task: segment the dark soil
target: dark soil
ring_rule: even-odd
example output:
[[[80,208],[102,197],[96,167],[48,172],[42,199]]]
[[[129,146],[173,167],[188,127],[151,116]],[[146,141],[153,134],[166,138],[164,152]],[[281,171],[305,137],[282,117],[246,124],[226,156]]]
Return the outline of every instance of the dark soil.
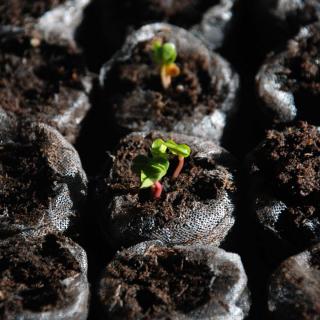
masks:
[[[320,102],[320,49],[320,38],[319,25],[310,26],[312,37],[302,37],[298,43],[298,51],[295,46],[289,46],[288,55],[284,62],[286,69],[285,74],[278,75],[283,79],[283,89],[292,92],[294,96],[295,102],[298,112],[298,119],[308,121],[313,124],[320,125],[320,117],[317,108]]]
[[[269,185],[268,187],[277,198],[282,200],[287,204],[288,208],[286,213],[279,222],[279,230],[282,230],[292,240],[300,245],[306,241],[307,242],[312,235],[302,227],[306,220],[320,219],[320,209],[318,200],[320,195],[320,134],[317,128],[304,122],[299,122],[296,127],[288,127],[281,131],[273,130],[269,131],[265,141],[255,152],[258,167],[262,170],[262,174]]]
[[[33,134],[31,128],[27,125],[23,125],[17,129],[17,141],[13,143],[9,144],[0,145],[0,182],[1,186],[0,195],[0,216],[12,218],[12,223],[17,223],[21,225],[30,226],[37,224],[43,217],[44,210],[47,210],[50,203],[50,198],[56,194],[54,190],[56,184],[61,178],[50,169],[48,162],[43,150],[43,138],[40,134],[36,138],[38,143],[32,143],[29,136]]]
[[[38,312],[51,311],[66,306],[72,301],[72,297],[67,294],[65,286],[61,283],[64,279],[74,276],[81,271],[78,263],[68,250],[61,246],[60,241],[66,241],[53,235],[48,235],[43,240],[29,241],[22,239],[13,241],[0,245],[0,317],[3,319],[11,319],[12,313],[16,314],[28,310]]]
[[[115,62],[106,80],[105,87],[106,104],[111,107],[115,115],[116,120],[120,127],[126,128],[135,126],[139,128],[140,124],[150,120],[158,128],[168,131],[172,130],[173,126],[180,120],[194,115],[195,119],[211,113],[217,106],[222,98],[223,92],[217,93],[215,85],[212,81],[210,73],[211,65],[207,57],[202,54],[194,54],[187,52],[178,50],[177,64],[181,70],[181,75],[173,79],[172,84],[168,89],[164,89],[161,83],[159,69],[153,62],[151,56],[151,52],[152,40],[137,45],[133,51],[130,60],[123,62]],[[169,40],[163,39],[164,42]]]
[[[39,46],[35,47],[31,45],[31,39],[24,35],[20,35],[16,37],[8,39],[0,39],[0,95],[1,107],[8,111],[29,118],[31,117],[43,122],[51,124],[50,119],[65,112],[70,108],[70,99],[76,99],[80,91],[84,90],[81,78],[84,74],[85,70],[81,57],[64,47],[49,45],[43,42]]]
[[[0,4],[0,25],[12,25],[16,26],[23,27],[27,24],[35,23],[35,19],[40,17],[47,11],[64,2],[66,0],[34,0],[30,1],[22,0],[3,0]]]
[[[235,187],[227,172],[225,175],[220,174],[214,175],[212,173],[208,174],[208,170],[216,169],[217,165],[213,159],[202,159],[194,158],[191,152],[190,158],[186,158],[184,167],[178,178],[173,181],[171,177],[177,163],[174,157],[170,162],[170,167],[167,175],[161,181],[164,187],[161,200],[156,200],[152,198],[150,189],[140,189],[140,177],[135,173],[131,169],[133,159],[138,155],[148,155],[152,141],[162,136],[154,134],[150,134],[144,139],[141,137],[137,137],[125,139],[116,152],[112,170],[112,180],[106,178],[101,189],[107,194],[103,198],[115,197],[122,194],[139,195],[138,200],[132,199],[132,206],[127,214],[133,217],[139,214],[139,216],[152,216],[156,218],[157,226],[161,226],[176,216],[178,207],[180,212],[187,211],[195,201],[200,201],[204,202],[211,199],[215,199],[222,191],[234,191]],[[182,140],[176,143],[184,143]]]
[[[151,248],[146,255],[132,256],[129,257],[122,255],[108,266],[104,274],[104,278],[100,284],[100,296],[102,305],[109,309],[110,315],[116,319],[124,318],[129,319],[135,319],[140,318],[149,319],[170,318],[176,311],[185,314],[209,302],[214,294],[211,284],[212,279],[215,278],[215,287],[223,284],[226,279],[216,279],[224,272],[228,278],[231,272],[226,269],[219,274],[215,274],[204,261],[197,260],[173,248],[167,248],[163,249],[157,248]],[[123,307],[120,309],[116,307],[111,309],[110,305],[115,298],[123,302]],[[121,283],[119,293],[116,297],[112,294],[114,290]],[[230,268],[230,265],[226,265],[225,268]]]

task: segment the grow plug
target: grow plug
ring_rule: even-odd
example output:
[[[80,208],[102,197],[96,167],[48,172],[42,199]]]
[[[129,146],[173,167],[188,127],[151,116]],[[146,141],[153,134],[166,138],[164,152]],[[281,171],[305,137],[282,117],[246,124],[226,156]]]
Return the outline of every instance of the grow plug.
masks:
[[[153,60],[160,68],[160,75],[162,84],[165,90],[170,86],[173,77],[177,77],[180,73],[180,69],[175,63],[177,57],[177,53],[175,45],[173,43],[167,42],[163,44],[161,40],[158,39],[153,42],[152,49],[152,56]]]
[[[169,159],[165,156],[154,156],[150,157],[139,155],[134,159],[133,164],[133,170],[140,175],[141,186],[139,187],[142,189],[151,187],[152,193],[153,198],[158,199],[160,198],[162,193],[163,187],[160,181],[167,173],[169,166]]]
[[[158,156],[167,152],[168,150],[172,154],[178,157],[178,164],[172,176],[174,179],[178,177],[184,165],[184,160],[185,158],[190,156],[191,150],[189,146],[185,144],[178,144],[174,141],[173,140],[169,140],[165,141],[161,139],[157,139],[153,142],[151,152],[155,152]]]

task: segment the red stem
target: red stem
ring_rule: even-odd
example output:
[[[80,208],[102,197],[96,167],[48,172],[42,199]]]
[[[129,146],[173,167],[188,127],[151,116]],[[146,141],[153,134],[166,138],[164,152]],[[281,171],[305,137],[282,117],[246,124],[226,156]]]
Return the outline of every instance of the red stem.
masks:
[[[157,182],[156,181],[152,187],[152,192],[153,196],[155,199],[159,199],[161,196],[161,195],[163,188],[162,184],[158,181]]]
[[[174,178],[174,179],[178,177],[184,165],[184,157],[180,156],[179,157],[179,162],[174,172],[172,177]]]

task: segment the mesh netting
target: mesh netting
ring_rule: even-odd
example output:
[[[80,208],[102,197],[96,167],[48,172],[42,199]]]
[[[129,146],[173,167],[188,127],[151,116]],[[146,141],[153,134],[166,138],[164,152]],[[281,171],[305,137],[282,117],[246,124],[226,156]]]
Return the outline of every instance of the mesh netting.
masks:
[[[87,261],[86,254],[82,248],[71,240],[62,236],[48,235],[40,239],[36,238],[13,237],[0,242],[0,263],[2,267],[0,271],[0,281],[7,278],[7,282],[2,283],[0,305],[0,317],[4,319],[23,319],[27,320],[54,319],[64,319],[68,320],[77,319],[87,319],[88,310],[89,288],[87,277]],[[58,269],[58,274],[50,269]]]
[[[234,25],[235,22],[233,10],[237,2],[236,0],[221,0],[217,1],[216,5],[212,7],[206,12],[204,14],[202,20],[199,24],[192,27],[191,30],[196,36],[202,38],[212,50],[222,47]]]
[[[166,318],[175,319],[228,319],[232,320],[243,319],[248,313],[250,306],[250,301],[247,288],[247,278],[239,256],[215,247],[202,245],[192,246],[179,246],[167,247],[159,241],[151,241],[149,242],[141,243],[117,254],[113,261],[107,266],[99,283],[99,299],[105,316],[115,319],[134,319],[143,318],[162,319]]]
[[[308,39],[312,38],[314,34],[318,34],[320,24],[315,24],[310,26],[301,28],[299,34],[288,42],[285,50],[279,53],[269,56],[261,67],[256,77],[257,88],[257,92],[262,110],[268,118],[269,121],[272,121],[277,123],[282,122],[286,123],[303,118],[303,112],[299,111],[300,104],[303,104],[303,101],[297,102],[296,95],[296,91],[300,91],[299,87],[301,86],[301,90],[307,90],[304,86],[303,79],[299,79],[299,75],[294,75],[299,72],[293,69],[298,67],[290,66],[287,65],[291,60],[294,61],[297,57],[301,57],[301,51],[300,51],[304,41],[309,41]],[[295,81],[296,85],[294,86],[290,85],[289,77],[298,77]],[[308,49],[304,47],[303,51],[308,51]]]
[[[235,182],[235,164],[231,155],[220,147],[210,142],[197,138],[176,134],[171,135],[154,132],[150,134],[144,133],[135,133],[122,140],[118,148],[126,150],[134,142],[133,150],[129,149],[129,154],[122,163],[115,159],[111,170],[104,175],[105,182],[101,188],[102,192],[102,231],[112,246],[118,247],[122,245],[126,246],[147,240],[160,240],[168,244],[197,244],[201,243],[219,245],[224,239],[233,225],[235,220],[234,214],[237,189]],[[201,180],[199,183],[197,174],[183,191],[164,191],[164,200],[159,201],[160,205],[156,209],[147,207],[139,199],[139,179],[134,178],[130,166],[133,158],[140,153],[139,144],[146,140],[151,146],[151,141],[157,137],[172,138],[179,143],[186,143],[192,148],[191,158],[208,180]],[[126,191],[118,193],[111,190],[115,186],[122,183],[128,187]],[[215,180],[222,184],[218,189],[217,194],[213,196]],[[171,205],[172,217],[166,218],[166,206]],[[208,185],[208,190],[204,189],[197,190],[197,185]],[[120,170],[116,170],[119,163],[125,166]],[[181,179],[188,179],[188,174],[186,173]],[[164,185],[171,183],[168,176],[168,182],[164,181]]]
[[[74,40],[75,33],[82,20],[83,16],[83,11],[85,7],[89,4],[90,0],[69,0],[44,14],[39,20],[34,29],[41,34],[46,41],[50,43],[62,45],[66,44],[71,46],[76,47],[75,38]]]
[[[267,16],[270,20],[268,21],[273,23],[280,31],[281,29],[283,34],[291,33],[299,27],[310,23],[320,16],[320,3],[316,0],[257,0],[256,5],[259,10],[259,16]]]
[[[320,246],[319,244],[303,252],[284,261],[271,277],[271,282],[269,288],[269,297],[268,301],[269,309],[276,319],[319,319],[319,313],[320,279],[320,259]]]
[[[128,37],[124,45],[120,51],[102,67],[100,74],[100,84],[107,90],[107,82],[113,67],[119,62],[123,63],[130,60],[134,51],[140,43],[162,36],[174,43],[177,47],[178,52],[188,53],[190,57],[200,55],[202,60],[207,62],[210,66],[208,70],[209,75],[211,83],[212,99],[216,99],[218,105],[207,114],[203,112],[206,102],[199,102],[192,115],[184,115],[181,120],[178,120],[168,128],[161,124],[157,124],[155,120],[151,116],[153,113],[149,103],[150,90],[142,90],[139,88],[127,92],[123,98],[124,102],[118,105],[115,111],[115,118],[119,125],[130,131],[144,131],[159,130],[168,131],[201,137],[218,141],[221,139],[227,120],[227,116],[235,111],[239,86],[239,77],[232,69],[228,62],[224,60],[221,56],[208,50],[202,41],[197,38],[191,33],[183,29],[168,24],[158,23],[154,23],[143,27]],[[124,106],[129,100],[131,104],[130,110],[124,109]],[[167,126],[169,121],[165,121]]]
[[[47,233],[56,232],[66,233],[73,235],[79,225],[80,209],[86,199],[87,180],[78,155],[75,149],[54,129],[45,124],[39,123],[30,123],[32,124],[9,122],[7,115],[0,116],[1,126],[1,151],[0,162],[1,188],[0,195],[1,201],[0,224],[0,233],[2,237],[16,233],[20,233],[26,237],[33,235],[41,236]]]
[[[274,185],[275,181],[272,181],[269,175],[258,166],[258,162],[252,152],[247,158],[250,174],[250,188],[249,192],[251,200],[252,208],[259,226],[259,231],[268,252],[268,256],[273,259],[278,259],[282,260],[289,255],[296,253],[315,243],[319,242],[320,226],[319,218],[316,214],[308,216],[306,209],[297,202],[287,199],[277,192]],[[300,206],[300,214],[303,219],[298,216],[291,213],[292,210],[298,210]],[[305,207],[308,204],[304,203]]]

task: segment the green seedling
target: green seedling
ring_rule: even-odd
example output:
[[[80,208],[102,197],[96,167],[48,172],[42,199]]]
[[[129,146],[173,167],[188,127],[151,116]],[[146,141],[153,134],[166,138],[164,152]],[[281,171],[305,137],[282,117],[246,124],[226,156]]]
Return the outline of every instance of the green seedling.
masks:
[[[133,161],[132,169],[140,176],[141,184],[140,188],[149,188],[151,187],[153,198],[158,199],[160,198],[163,190],[163,187],[160,181],[166,175],[169,168],[169,152],[174,155],[178,156],[179,162],[173,174],[173,178],[177,178],[181,171],[183,167],[184,163],[184,159],[190,155],[191,151],[190,147],[185,144],[176,144],[173,140],[169,140],[165,141],[161,139],[157,139],[153,141],[150,151],[151,151],[151,157],[149,157],[142,155],[137,156]]]
[[[166,90],[170,85],[173,77],[177,77],[180,73],[180,69],[175,63],[177,57],[177,53],[176,48],[174,44],[169,42],[163,44],[161,40],[158,39],[153,42],[152,49],[152,56],[153,60],[160,68],[160,74],[162,85]]]
[[[134,159],[133,164],[133,169],[136,173],[140,175],[141,184],[140,188],[147,188],[151,187],[153,197],[156,199],[160,199],[163,187],[160,181],[167,173],[169,166],[169,162],[167,158],[159,156],[160,157],[154,157],[150,158],[146,156],[139,155]]]
[[[191,150],[189,146],[185,144],[178,144],[172,140],[167,140],[165,143],[165,141],[161,139],[157,139],[153,142],[151,151],[153,155],[154,154],[158,156],[162,156],[166,155],[168,150],[171,154],[172,154],[178,157],[179,162],[173,174],[173,178],[177,178],[179,175],[184,165],[184,159],[190,156]]]

